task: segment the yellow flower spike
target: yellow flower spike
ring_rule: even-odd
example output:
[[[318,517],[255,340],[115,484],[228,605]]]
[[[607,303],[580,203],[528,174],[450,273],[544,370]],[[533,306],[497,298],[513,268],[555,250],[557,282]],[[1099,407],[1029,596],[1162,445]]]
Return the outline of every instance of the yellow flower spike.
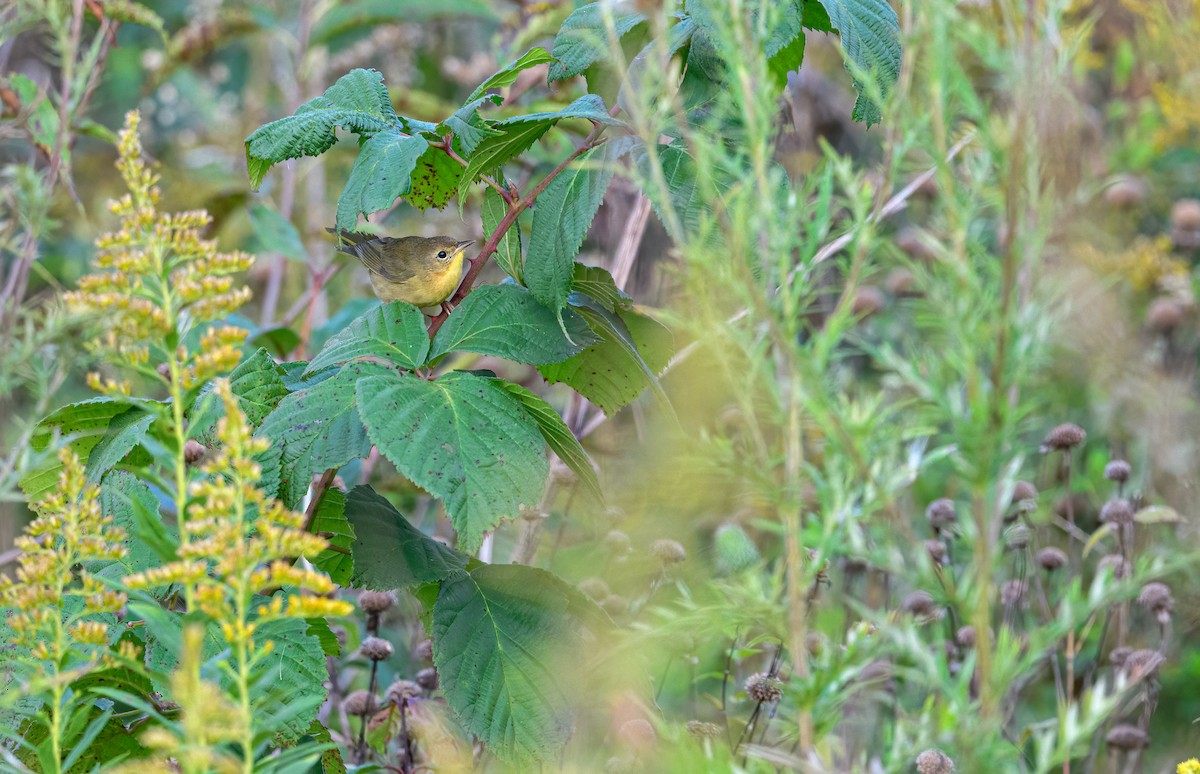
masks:
[[[1200,774],[1200,759],[1192,758],[1178,764],[1176,770],[1177,774]]]

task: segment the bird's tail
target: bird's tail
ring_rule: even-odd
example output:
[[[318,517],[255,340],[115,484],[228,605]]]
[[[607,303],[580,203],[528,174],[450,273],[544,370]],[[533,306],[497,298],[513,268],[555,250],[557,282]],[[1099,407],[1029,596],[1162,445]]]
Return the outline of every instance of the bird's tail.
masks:
[[[348,253],[355,254],[353,247],[364,242],[377,238],[372,236],[344,229],[339,231],[337,229],[327,227],[326,232],[339,235],[339,250]]]

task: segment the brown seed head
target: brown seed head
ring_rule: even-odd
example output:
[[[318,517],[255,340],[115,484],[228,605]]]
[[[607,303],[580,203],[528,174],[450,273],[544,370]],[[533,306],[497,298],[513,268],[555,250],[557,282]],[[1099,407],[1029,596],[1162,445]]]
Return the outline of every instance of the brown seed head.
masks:
[[[1131,475],[1132,470],[1131,466],[1127,461],[1121,460],[1113,460],[1106,464],[1104,472],[1104,477],[1108,480],[1118,483],[1124,483],[1128,481]]]
[[[1125,646],[1120,646],[1113,649],[1110,653],[1109,657],[1110,663],[1117,667],[1122,667],[1133,650],[1132,648]]]
[[[678,541],[667,539],[661,539],[653,542],[650,549],[651,553],[664,565],[669,565],[683,562],[686,558],[686,551],[682,545]]]
[[[1047,547],[1038,551],[1036,558],[1037,563],[1045,570],[1049,572],[1053,572],[1065,566],[1068,562],[1068,558],[1065,552],[1058,548],[1054,547]]]
[[[436,668],[428,667],[418,671],[416,678],[417,684],[427,691],[433,691],[437,689],[439,684],[439,678]]]
[[[419,660],[426,661],[431,661],[433,657],[433,647],[431,639],[424,639],[416,647],[414,653]]]
[[[1015,524],[1004,531],[1004,538],[1006,545],[1009,550],[1020,551],[1024,549],[1029,545],[1031,538],[1030,529],[1023,524]]]
[[[1126,751],[1145,748],[1149,743],[1149,735],[1142,729],[1131,724],[1120,724],[1115,726],[1107,733],[1106,740],[1110,747]]]
[[[624,532],[617,530],[613,530],[608,532],[605,538],[605,543],[609,550],[616,554],[621,555],[629,553],[632,549],[632,545],[629,536]]]
[[[394,596],[391,592],[379,591],[372,591],[368,590],[362,592],[359,596],[358,601],[360,609],[367,613],[381,613],[391,608],[396,604],[396,600]]]
[[[365,716],[375,711],[378,707],[378,700],[374,695],[365,690],[359,690],[351,693],[344,699],[341,706],[344,712],[350,716]]]
[[[1170,214],[1170,223],[1172,228],[1187,231],[1200,230],[1200,200],[1194,199],[1180,199],[1173,204]]]
[[[579,590],[592,599],[596,601],[602,600],[611,593],[608,585],[603,579],[596,577],[590,577],[581,581],[578,585]]]
[[[911,228],[905,228],[897,233],[894,240],[897,247],[913,259],[928,262],[934,261],[937,254],[921,237],[917,229]]]
[[[1153,333],[1165,336],[1175,331],[1183,323],[1186,313],[1185,309],[1177,300],[1167,297],[1161,297],[1155,299],[1148,305],[1145,318],[1146,328]]]
[[[1046,436],[1043,442],[1042,451],[1066,451],[1083,443],[1086,438],[1086,432],[1080,427],[1072,423],[1064,423],[1053,428]]]
[[[941,564],[946,556],[947,550],[947,546],[940,540],[929,539],[925,541],[925,547],[931,559],[934,563]]]
[[[936,607],[933,598],[928,592],[917,590],[906,595],[902,603],[901,608],[904,612],[917,616],[926,617],[935,613]]]
[[[955,640],[960,647],[967,648],[974,648],[976,641],[975,627],[967,625],[959,628],[955,636]]]
[[[1011,579],[1006,581],[1001,585],[1000,592],[1000,598],[1003,605],[1008,606],[1013,606],[1023,602],[1027,588],[1027,584],[1025,580],[1021,579]]]
[[[360,653],[363,657],[373,661],[384,661],[388,659],[393,655],[394,649],[392,644],[381,637],[371,636],[364,639],[360,647]]]
[[[745,688],[748,695],[756,701],[767,703],[778,701],[783,696],[783,682],[777,678],[764,673],[757,673],[746,679]]]
[[[863,285],[857,289],[852,305],[853,315],[866,317],[875,314],[884,308],[887,300],[885,294],[878,287],[871,285]]]
[[[389,702],[398,704],[404,699],[412,699],[420,697],[423,691],[420,685],[413,681],[401,679],[394,682],[386,689],[386,696]]]
[[[1109,206],[1120,209],[1130,209],[1145,201],[1147,193],[1145,182],[1139,178],[1133,177],[1121,177],[1114,181],[1105,191],[1104,195],[1105,201]]]
[[[1170,588],[1161,582],[1152,582],[1144,585],[1139,594],[1138,601],[1142,606],[1155,613],[1172,611],[1174,602]]]
[[[1011,501],[1013,505],[1019,505],[1023,507],[1030,501],[1036,501],[1038,494],[1036,487],[1032,483],[1025,481],[1016,481],[1014,487]]]
[[[885,280],[885,287],[889,293],[898,298],[911,298],[920,296],[921,292],[916,286],[916,279],[912,272],[904,268],[894,268],[887,276]]]
[[[638,718],[627,721],[621,725],[618,731],[618,735],[623,742],[632,747],[642,749],[649,747],[654,744],[657,739],[657,734],[653,726],[645,719]]]
[[[936,749],[927,749],[918,755],[915,762],[918,774],[953,774],[955,770],[955,764],[945,753]]]
[[[1117,498],[1109,501],[1104,504],[1100,511],[1100,518],[1101,522],[1122,525],[1133,523],[1134,517],[1134,512],[1128,500],[1121,498]]]
[[[1147,649],[1138,649],[1129,653],[1122,665],[1123,671],[1134,681],[1155,676],[1160,666],[1164,663],[1165,659],[1158,651]]]
[[[942,498],[934,501],[929,504],[926,510],[926,516],[933,527],[937,530],[943,529],[953,524],[957,521],[957,515],[954,503],[950,498]]]
[[[194,465],[203,459],[208,449],[204,445],[193,439],[190,439],[185,442],[184,449],[184,458],[187,465]]]

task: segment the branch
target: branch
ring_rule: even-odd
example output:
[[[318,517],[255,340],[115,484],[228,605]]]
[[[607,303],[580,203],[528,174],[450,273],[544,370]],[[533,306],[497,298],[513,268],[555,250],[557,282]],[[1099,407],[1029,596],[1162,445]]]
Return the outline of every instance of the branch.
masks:
[[[477,256],[470,261],[470,265],[459,288],[449,301],[451,307],[460,303],[471,291],[478,276],[510,227],[515,224],[520,213],[533,204],[537,197],[541,195],[559,174],[581,155],[600,144],[605,125],[597,124],[581,145],[549,173],[525,196],[510,202],[508,210]],[[444,309],[430,322],[429,335],[432,339],[448,316],[448,312]]]

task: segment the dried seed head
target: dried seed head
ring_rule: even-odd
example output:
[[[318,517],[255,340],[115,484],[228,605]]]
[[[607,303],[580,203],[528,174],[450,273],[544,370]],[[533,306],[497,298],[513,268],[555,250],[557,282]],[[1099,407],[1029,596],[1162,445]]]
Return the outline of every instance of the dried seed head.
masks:
[[[632,549],[632,545],[629,536],[624,532],[617,530],[613,530],[608,532],[605,538],[605,543],[609,550],[616,554],[621,555],[629,553]]]
[[[953,774],[955,770],[955,764],[948,756],[938,749],[927,749],[918,755],[916,759],[916,766],[919,774]]]
[[[859,557],[844,557],[841,561],[841,565],[844,572],[848,574],[856,574],[864,572],[870,568],[870,564],[865,558]]]
[[[936,253],[921,237],[918,231],[913,228],[905,228],[897,233],[894,240],[897,247],[913,259],[929,262],[936,258]]]
[[[1133,650],[1132,648],[1124,646],[1120,646],[1113,649],[1110,653],[1109,657],[1110,663],[1117,667],[1122,667]]]
[[[1138,601],[1142,606],[1156,613],[1172,611],[1174,602],[1171,591],[1168,586],[1159,582],[1152,582],[1144,585],[1139,594]]]
[[[932,596],[927,592],[919,590],[911,592],[904,597],[901,607],[903,611],[912,615],[924,617],[932,615],[936,612],[936,607]]]
[[[1000,598],[1003,605],[1008,606],[1013,606],[1023,602],[1027,587],[1026,581],[1022,579],[1011,579],[1006,581],[1001,585],[1000,592]]]
[[[852,305],[852,311],[855,316],[868,317],[882,310],[886,304],[886,296],[878,287],[871,285],[863,285],[857,289]]]
[[[698,740],[712,739],[720,737],[723,733],[722,727],[714,723],[695,720],[689,720],[686,725],[687,732],[694,738]]]
[[[390,642],[382,638],[374,636],[371,636],[364,639],[360,647],[360,653],[363,657],[373,661],[384,661],[388,659],[393,655],[394,649]]]
[[[397,602],[394,596],[391,592],[369,591],[364,591],[359,595],[358,602],[360,609],[367,613],[381,613],[393,607]]]
[[[365,690],[359,690],[351,693],[342,702],[341,706],[344,712],[350,716],[364,716],[373,712],[378,708],[378,700],[374,695]]]
[[[946,556],[947,550],[946,544],[939,540],[930,539],[925,541],[925,547],[931,559],[934,563],[941,564]]]
[[[1066,451],[1083,443],[1086,438],[1086,432],[1080,427],[1072,423],[1064,423],[1053,428],[1045,437],[1042,447],[1042,452],[1055,451]]]
[[[581,581],[578,585],[579,590],[587,596],[595,601],[601,601],[611,593],[608,585],[603,579],[596,577],[590,577]]]
[[[1038,492],[1036,488],[1032,483],[1025,481],[1016,481],[1014,487],[1011,501],[1013,505],[1021,506],[1023,510],[1034,504],[1038,496]]]
[[[1138,177],[1121,177],[1116,180],[1105,190],[1104,197],[1106,203],[1110,206],[1120,209],[1129,209],[1141,204],[1145,199],[1147,194],[1146,183]]]
[[[423,692],[421,686],[413,681],[400,679],[394,682],[386,689],[386,696],[388,701],[393,703],[398,704],[405,699],[412,699],[420,697]]]
[[[428,691],[433,691],[437,689],[439,684],[439,677],[436,669],[431,667],[420,669],[416,677],[416,681],[419,686]]]
[[[187,465],[194,465],[203,459],[208,450],[204,445],[193,439],[190,439],[185,442],[184,449],[184,458]]]
[[[886,276],[885,285],[888,292],[899,298],[911,298],[921,296],[921,291],[916,286],[916,280],[912,272],[904,268],[895,268]]]
[[[1134,681],[1154,676],[1166,659],[1158,651],[1147,649],[1138,649],[1129,653],[1122,665],[1123,671]]]
[[[1123,558],[1120,554],[1108,554],[1100,559],[1097,566],[1100,571],[1112,570],[1114,579],[1124,579],[1130,577],[1132,569],[1130,563]]]
[[[756,673],[746,680],[745,689],[748,695],[756,701],[767,703],[778,701],[783,696],[783,682],[777,678],[764,673]]]
[[[1106,466],[1104,472],[1104,477],[1108,480],[1118,483],[1124,483],[1129,480],[1132,471],[1131,466],[1127,461],[1121,460],[1112,460]]]
[[[1180,199],[1173,204],[1170,215],[1171,228],[1187,231],[1200,230],[1200,200],[1194,199]]]
[[[1053,572],[1065,566],[1068,562],[1068,558],[1065,552],[1055,547],[1048,547],[1039,550],[1036,556],[1037,563],[1045,570],[1049,572]]]
[[[669,565],[683,562],[686,558],[686,551],[680,543],[674,540],[666,539],[661,539],[653,542],[650,549],[651,553],[664,565]]]
[[[1149,735],[1142,729],[1131,724],[1120,724],[1113,727],[1107,734],[1106,741],[1110,747],[1126,751],[1145,748],[1149,743]]]
[[[600,602],[600,607],[611,616],[615,617],[624,613],[628,610],[629,604],[624,596],[612,594]]]
[[[1004,531],[1004,538],[1007,548],[1011,550],[1018,551],[1025,549],[1029,544],[1031,537],[1030,530],[1023,524],[1016,524]]]
[[[657,739],[657,734],[653,726],[645,719],[638,718],[624,722],[619,729],[618,735],[623,742],[632,747],[639,748],[646,748],[654,744]]]
[[[423,661],[431,661],[433,656],[433,645],[431,639],[426,639],[419,642],[414,651],[417,658]]]
[[[1161,297],[1155,299],[1148,305],[1145,318],[1146,327],[1149,331],[1164,336],[1172,333],[1183,323],[1186,313],[1185,307],[1177,301],[1168,297]]]
[[[961,647],[966,648],[974,648],[976,641],[975,627],[967,625],[959,628],[955,636],[956,643]]]
[[[876,660],[863,667],[857,675],[856,681],[861,684],[878,684],[878,687],[885,691],[890,692],[894,689],[893,670],[892,665],[885,660]]]
[[[171,372],[169,364],[165,363],[160,363],[156,368],[156,372],[164,379],[170,382],[171,378]]]
[[[1117,498],[1109,501],[1104,504],[1100,511],[1100,518],[1101,522],[1122,525],[1133,523],[1134,517],[1134,512],[1128,500],[1121,498]]]
[[[953,501],[948,498],[942,498],[934,501],[929,504],[926,510],[926,516],[935,530],[940,530],[957,522],[957,514]]]

